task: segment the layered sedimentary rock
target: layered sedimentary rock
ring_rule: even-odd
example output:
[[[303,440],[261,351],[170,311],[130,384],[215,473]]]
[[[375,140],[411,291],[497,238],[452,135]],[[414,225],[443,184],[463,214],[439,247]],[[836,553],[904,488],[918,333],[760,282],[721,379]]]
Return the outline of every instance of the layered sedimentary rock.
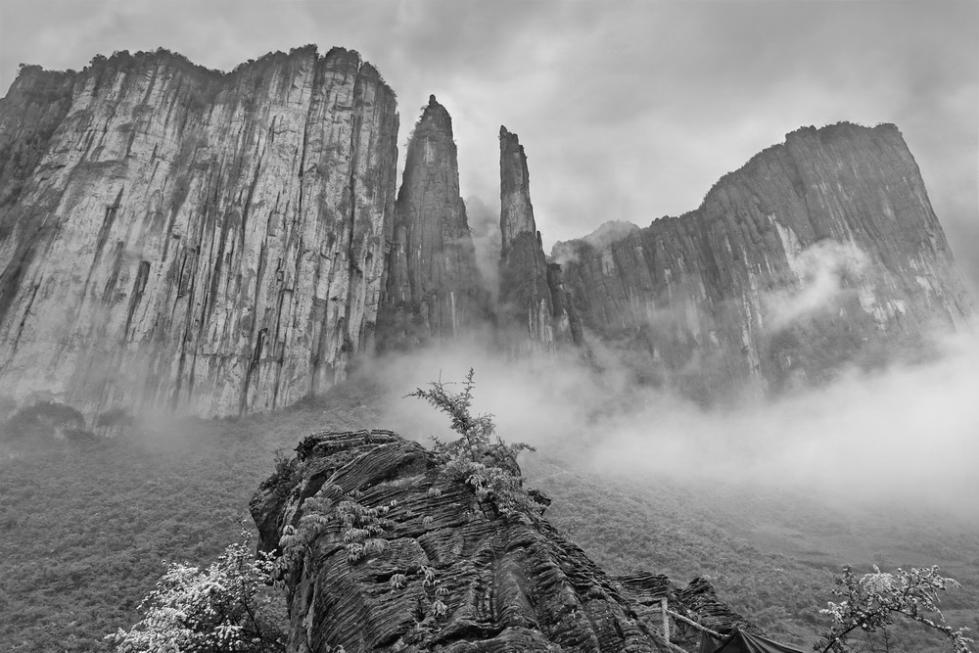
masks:
[[[437,457],[419,445],[383,431],[311,435],[297,449],[298,457],[263,485],[250,504],[265,549],[283,552],[290,562],[285,577],[290,618],[289,651],[327,652],[341,646],[349,653],[373,651],[668,651],[652,627],[637,615],[639,601],[631,599],[575,545],[565,540],[538,514],[522,510],[508,517],[498,513],[490,500],[479,501],[468,485],[447,480]],[[349,544],[367,530],[376,542],[366,541],[363,552],[351,556]],[[347,514],[374,521],[350,525]]]
[[[499,302],[500,319],[508,349],[539,348],[550,349],[560,344],[580,341],[580,331],[577,316],[567,296],[560,265],[549,263],[543,251],[540,234],[537,230],[530,196],[528,167],[525,153],[517,135],[500,126],[500,141],[501,209],[500,226],[502,235],[501,248]]]
[[[406,347],[430,341],[457,337],[471,333],[476,326],[486,322],[489,312],[489,296],[482,284],[476,263],[476,255],[464,204],[459,192],[459,172],[450,114],[431,96],[409,142],[402,183],[397,199],[392,243],[387,262],[387,280],[378,321],[378,343],[385,348]]]
[[[164,51],[98,58],[81,73],[49,73],[26,67],[0,106],[0,365],[0,393],[22,400],[41,396],[76,406],[90,417],[113,407],[165,406],[211,415],[282,406],[335,382],[352,356],[370,342],[383,282],[385,241],[393,213],[398,122],[394,92],[356,52],[336,48],[321,56],[310,46],[245,64],[227,74],[206,70]]]
[[[741,169],[719,180],[698,209],[678,218],[662,218],[619,239],[594,246],[583,240],[564,243],[556,251],[565,262],[565,278],[584,325],[601,339],[622,346],[640,378],[676,387],[696,397],[712,398],[747,389],[760,393],[827,379],[848,364],[871,366],[893,357],[900,349],[917,351],[931,329],[959,325],[971,310],[941,227],[931,207],[916,164],[896,126],[884,124],[870,129],[844,123],[819,129],[804,128],[787,135],[786,142],[763,151]]]

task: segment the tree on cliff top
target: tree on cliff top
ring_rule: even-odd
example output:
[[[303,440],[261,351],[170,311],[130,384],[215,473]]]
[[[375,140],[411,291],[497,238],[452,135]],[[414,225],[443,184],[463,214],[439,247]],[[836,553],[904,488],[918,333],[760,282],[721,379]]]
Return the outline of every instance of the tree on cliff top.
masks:
[[[461,436],[455,440],[443,441],[434,436],[436,453],[444,458],[444,474],[453,480],[462,481],[471,487],[480,501],[488,500],[504,515],[516,514],[520,510],[531,510],[538,499],[527,492],[522,485],[523,479],[516,461],[519,452],[534,448],[524,443],[507,443],[497,436],[494,441],[496,427],[490,414],[473,415],[472,408],[474,381],[474,370],[470,368],[459,392],[450,392],[446,386],[451,384],[440,380],[430,383],[428,390],[418,388],[407,396],[423,399],[449,417],[451,429]]]

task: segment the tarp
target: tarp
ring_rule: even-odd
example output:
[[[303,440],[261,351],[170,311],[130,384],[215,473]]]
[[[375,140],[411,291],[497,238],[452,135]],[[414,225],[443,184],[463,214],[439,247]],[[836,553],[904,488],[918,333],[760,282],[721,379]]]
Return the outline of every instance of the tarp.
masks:
[[[720,640],[704,633],[701,643],[700,653],[806,653],[801,650],[787,645],[781,644],[772,640],[736,629]]]

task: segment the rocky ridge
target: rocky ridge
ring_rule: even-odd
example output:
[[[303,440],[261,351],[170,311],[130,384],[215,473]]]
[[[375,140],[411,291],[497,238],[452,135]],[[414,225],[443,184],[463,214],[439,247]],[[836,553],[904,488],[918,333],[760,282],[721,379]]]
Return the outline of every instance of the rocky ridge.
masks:
[[[631,577],[615,582],[535,512],[502,515],[490,500],[478,500],[469,486],[444,479],[437,455],[390,432],[372,431],[314,434],[298,445],[296,458],[262,484],[250,507],[260,531],[261,547],[288,556],[285,579],[290,620],[288,651],[327,652],[341,646],[349,653],[372,651],[671,651],[655,629],[649,606],[668,595],[671,608],[718,629],[746,624],[744,619],[723,605],[703,579],[679,589],[662,576]],[[344,515],[356,511],[358,515],[374,514],[372,524],[358,526],[375,534],[364,544],[364,555],[350,555],[351,530],[343,525]],[[683,642],[698,640],[698,630],[680,630],[676,633]],[[314,525],[316,529],[296,544],[296,535]]]

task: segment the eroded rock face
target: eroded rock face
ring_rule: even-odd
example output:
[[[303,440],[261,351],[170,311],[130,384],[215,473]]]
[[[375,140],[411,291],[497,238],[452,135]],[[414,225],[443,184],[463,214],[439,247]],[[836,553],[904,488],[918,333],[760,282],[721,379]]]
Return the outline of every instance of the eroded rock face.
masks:
[[[435,340],[449,339],[467,335],[478,326],[486,324],[490,313],[489,296],[483,286],[476,263],[476,255],[464,204],[459,192],[459,172],[450,114],[431,96],[415,128],[408,147],[402,183],[397,199],[392,243],[387,262],[387,283],[378,320],[379,344],[385,348],[404,348]]]
[[[568,299],[559,265],[549,263],[543,251],[540,234],[537,230],[529,191],[529,175],[525,153],[517,135],[500,126],[501,223],[501,247],[499,310],[504,339],[509,350],[534,349],[551,349],[560,344],[581,342],[581,335],[577,315]]]
[[[265,482],[250,504],[264,550],[277,550],[282,537],[303,528],[302,519],[318,511],[316,535],[298,553],[286,578],[290,621],[289,651],[328,652],[341,645],[349,653],[373,651],[637,651],[664,651],[669,649],[635,611],[642,606],[625,597],[618,586],[577,547],[564,539],[540,515],[525,513],[504,518],[487,502],[479,503],[468,486],[440,477],[440,464],[432,453],[385,430],[311,435],[298,447],[295,465]],[[355,502],[365,509],[383,510],[383,524],[376,537],[384,541],[360,559],[352,560],[344,545],[351,539],[341,522],[346,502]],[[436,616],[435,601],[444,603],[445,614]]]
[[[393,213],[398,122],[394,93],[356,52],[335,48],[322,57],[310,46],[243,65],[228,74],[205,70],[167,52],[114,55],[72,75],[25,69],[0,107],[0,231],[0,393],[24,400],[39,392],[76,407],[90,417],[117,406],[176,408],[207,416],[283,406],[341,379],[351,356],[370,344],[384,277],[384,252]]]
[[[971,309],[941,227],[931,207],[916,164],[897,128],[890,124],[870,128],[841,124],[820,129],[805,128],[789,134],[785,143],[765,150],[736,172],[726,175],[711,189],[700,208],[679,218],[664,218],[615,240],[564,242],[556,253],[565,261],[564,274],[583,324],[605,342],[620,346],[642,379],[680,389],[696,397],[712,398],[746,390],[759,393],[825,380],[847,365],[872,366],[894,357],[896,352],[918,351],[929,332],[960,325]]]

